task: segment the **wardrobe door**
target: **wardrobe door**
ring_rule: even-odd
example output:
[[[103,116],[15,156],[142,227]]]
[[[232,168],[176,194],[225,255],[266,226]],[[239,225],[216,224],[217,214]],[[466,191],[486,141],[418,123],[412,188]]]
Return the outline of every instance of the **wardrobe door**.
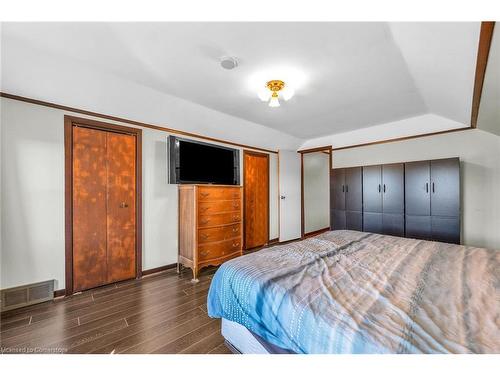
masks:
[[[73,290],[76,292],[105,284],[107,280],[107,251],[106,247],[107,205],[106,136],[106,132],[82,127],[74,127],[73,132],[72,159],[73,176],[72,178],[73,190],[72,194],[73,210],[72,224],[73,228]]]
[[[382,166],[382,186],[383,208],[383,215],[382,219],[383,223],[383,233],[389,235],[404,236],[404,164],[400,163],[401,164],[390,164]]]
[[[107,161],[108,165],[107,176],[107,247],[108,283],[134,278],[136,274],[136,221],[136,172],[136,138],[132,135],[107,132]]]
[[[353,230],[362,231],[363,226],[362,219],[362,167],[345,168],[345,192],[346,198],[345,202],[346,212],[346,229]]]
[[[382,233],[382,178],[381,171],[382,167],[380,165],[374,166],[363,167],[362,179],[363,183],[362,191],[363,189],[363,230],[367,232],[378,233]]]
[[[389,164],[382,166],[382,181],[383,213],[396,214],[404,214],[404,164]]]
[[[430,200],[430,161],[419,161],[417,162],[410,162],[405,164],[405,203],[406,225],[406,237],[421,239],[431,239],[431,233]]]
[[[432,223],[431,228],[433,240],[451,243],[460,243],[460,166],[458,157],[449,159],[431,160],[431,207]]]
[[[332,169],[330,177],[331,201],[333,205],[333,209],[340,210],[345,210],[345,169]]]
[[[381,166],[379,165],[377,166],[373,166],[363,167],[363,212],[375,212],[382,213],[382,193]]]
[[[458,217],[459,215],[460,192],[459,159],[457,158],[450,159],[432,160],[431,163],[431,216],[439,216]]]
[[[406,215],[430,216],[430,161],[421,161],[417,162],[405,163],[405,193]]]
[[[331,213],[331,230],[337,230],[346,229],[345,204],[345,169],[332,169],[330,176],[330,191]]]
[[[362,212],[362,167],[356,167],[354,168],[345,168],[345,189],[346,193],[345,206],[346,211],[351,211]]]

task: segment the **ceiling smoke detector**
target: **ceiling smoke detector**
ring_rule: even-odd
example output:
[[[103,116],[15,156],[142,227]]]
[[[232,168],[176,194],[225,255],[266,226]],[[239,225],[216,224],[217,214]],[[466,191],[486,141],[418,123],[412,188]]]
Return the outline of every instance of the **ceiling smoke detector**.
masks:
[[[238,66],[238,62],[236,58],[234,57],[229,56],[225,56],[220,59],[220,63],[223,68],[229,70],[236,68]]]

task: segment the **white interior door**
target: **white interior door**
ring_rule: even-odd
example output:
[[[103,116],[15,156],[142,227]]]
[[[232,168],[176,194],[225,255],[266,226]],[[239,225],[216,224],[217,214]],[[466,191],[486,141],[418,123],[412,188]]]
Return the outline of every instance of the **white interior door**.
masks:
[[[280,234],[279,238],[280,242],[296,239],[301,237],[301,175],[300,154],[295,151],[285,151],[279,150],[279,183],[280,205]]]

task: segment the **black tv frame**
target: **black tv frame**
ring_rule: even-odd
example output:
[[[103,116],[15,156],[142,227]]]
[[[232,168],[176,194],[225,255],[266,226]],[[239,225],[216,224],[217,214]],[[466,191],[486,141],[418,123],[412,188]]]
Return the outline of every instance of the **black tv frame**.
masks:
[[[225,149],[233,152],[234,173],[232,185],[240,185],[240,165],[239,150],[237,149],[221,146],[205,142],[196,141],[191,139],[181,138],[169,134],[167,143],[168,147],[168,151],[167,151],[169,160],[168,163],[169,169],[168,173],[169,179],[169,184],[217,184],[215,181],[214,183],[203,181],[193,181],[181,180],[178,172],[180,168],[179,141],[194,143],[215,148]]]

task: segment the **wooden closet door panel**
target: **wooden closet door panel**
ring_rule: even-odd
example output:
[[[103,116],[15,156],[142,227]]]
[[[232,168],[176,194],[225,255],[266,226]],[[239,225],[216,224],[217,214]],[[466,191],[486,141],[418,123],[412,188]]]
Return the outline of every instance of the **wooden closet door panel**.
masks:
[[[79,291],[105,284],[107,279],[106,254],[106,149],[106,133],[98,130],[76,127],[73,130],[73,219],[73,291]]]
[[[363,211],[365,212],[382,213],[382,168],[379,164],[374,166],[368,166],[362,168],[363,177],[362,178],[363,184],[362,188],[363,192]]]
[[[330,218],[331,224],[331,230],[342,230],[346,229],[346,211],[333,209],[332,211],[331,209],[331,220]]]
[[[332,169],[330,176],[330,201],[333,209],[338,210],[345,210],[345,169],[342,168],[338,169]]]
[[[406,215],[419,216],[430,216],[430,161],[418,161],[414,162],[405,163],[405,211]]]
[[[354,167],[352,168],[345,168],[345,189],[346,193],[345,206],[346,211],[351,211],[362,212],[362,167]]]
[[[460,213],[460,163],[458,158],[450,158],[452,159],[431,160],[431,216],[440,216],[459,217]]]
[[[382,180],[383,214],[404,214],[404,164],[399,163],[397,164],[387,164],[382,166]]]
[[[245,248],[248,249],[264,245],[268,243],[269,231],[268,215],[269,209],[269,166],[268,155],[251,153],[244,153],[244,189],[245,199],[244,203],[245,209],[244,213],[245,215],[244,221],[245,229]]]
[[[107,152],[108,170],[107,181],[108,185],[107,194],[107,244],[108,282],[118,281],[135,277],[136,256],[135,252],[136,246],[136,170],[136,140],[135,136],[108,132],[107,137]]]

